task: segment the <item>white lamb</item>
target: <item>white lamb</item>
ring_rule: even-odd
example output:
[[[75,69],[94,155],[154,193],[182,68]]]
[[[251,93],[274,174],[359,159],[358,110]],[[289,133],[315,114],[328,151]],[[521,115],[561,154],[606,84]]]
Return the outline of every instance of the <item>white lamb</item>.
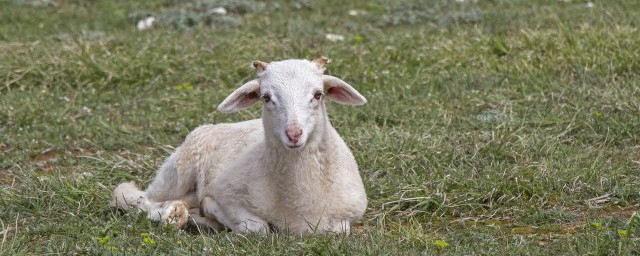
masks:
[[[262,119],[251,120],[237,123],[200,126],[189,134],[182,145],[164,162],[153,181],[143,193],[132,182],[120,184],[114,191],[112,206],[125,210],[134,209],[146,212],[151,219],[183,228],[190,216],[195,223],[221,229],[220,224],[233,230],[245,233],[254,232],[265,234],[272,229],[288,231],[300,235],[325,232],[349,232],[351,223],[362,216],[366,208],[367,200],[357,164],[351,152],[329,121],[323,101],[325,97],[342,104],[361,105],[366,103],[366,99],[347,83],[335,77],[323,74],[328,58],[322,57],[313,61],[303,60],[290,60],[268,63],[257,61],[252,64],[258,72],[258,78],[246,83],[232,93],[218,106],[218,110],[225,113],[232,113],[249,107],[258,100],[263,100]]]

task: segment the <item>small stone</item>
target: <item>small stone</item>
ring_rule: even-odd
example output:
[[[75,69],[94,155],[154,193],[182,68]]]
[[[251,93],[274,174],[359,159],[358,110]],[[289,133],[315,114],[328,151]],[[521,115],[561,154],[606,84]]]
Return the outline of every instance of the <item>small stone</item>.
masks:
[[[155,17],[151,17],[153,16],[140,20],[137,24],[137,29],[140,30],[145,30],[150,29],[153,25],[155,21]]]
[[[344,36],[339,34],[326,34],[325,38],[330,41],[333,42],[345,41],[344,40]]]

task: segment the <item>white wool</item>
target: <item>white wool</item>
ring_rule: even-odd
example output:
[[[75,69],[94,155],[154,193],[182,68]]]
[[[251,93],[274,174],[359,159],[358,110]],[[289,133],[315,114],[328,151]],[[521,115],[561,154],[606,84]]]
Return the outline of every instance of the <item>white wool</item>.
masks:
[[[200,126],[189,134],[182,145],[167,159],[146,191],[142,192],[131,183],[120,184],[114,191],[112,206],[125,210],[137,209],[148,213],[149,218],[182,227],[186,224],[190,214],[195,223],[216,228],[221,224],[235,231],[267,233],[271,227],[301,235],[326,232],[348,232],[352,222],[362,217],[368,202],[355,159],[345,143],[329,122],[324,102],[324,97],[343,104],[360,105],[366,103],[366,99],[348,84],[338,78],[323,74],[326,57],[312,61],[304,60],[288,60],[270,63],[254,62],[254,66],[259,71],[258,78],[244,84],[225,99],[218,107],[219,111],[229,113],[244,109],[259,101],[263,102],[262,118],[243,122]]]

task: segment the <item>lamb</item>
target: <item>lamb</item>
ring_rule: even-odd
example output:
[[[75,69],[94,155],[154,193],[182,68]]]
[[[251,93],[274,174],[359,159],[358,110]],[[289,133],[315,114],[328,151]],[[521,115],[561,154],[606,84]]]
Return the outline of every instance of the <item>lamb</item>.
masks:
[[[180,147],[162,164],[152,182],[145,191],[139,190],[133,182],[123,183],[115,188],[111,205],[124,210],[145,211],[150,219],[179,227],[192,223],[218,229],[225,227],[237,232],[267,234],[274,229],[299,235],[329,232],[349,232],[351,224],[362,216],[366,209],[367,199],[356,161],[348,147],[328,120],[324,97],[342,104],[363,105],[367,100],[350,85],[336,77],[324,74],[325,66],[329,61],[325,56],[312,61],[306,60],[287,60],[268,63],[256,61],[252,64],[258,72],[258,78],[244,84],[233,92],[217,107],[222,113],[230,113],[245,109],[258,101],[262,101],[262,118],[243,122],[200,126],[191,132]]]

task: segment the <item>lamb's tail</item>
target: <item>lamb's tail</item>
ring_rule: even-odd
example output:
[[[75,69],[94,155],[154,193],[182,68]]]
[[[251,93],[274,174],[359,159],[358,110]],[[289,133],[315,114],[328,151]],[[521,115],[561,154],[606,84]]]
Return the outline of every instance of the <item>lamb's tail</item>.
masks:
[[[128,182],[118,185],[114,190],[113,197],[111,203],[111,207],[116,207],[123,210],[131,210],[133,209],[146,211],[148,207],[144,192],[137,188],[134,182]]]

